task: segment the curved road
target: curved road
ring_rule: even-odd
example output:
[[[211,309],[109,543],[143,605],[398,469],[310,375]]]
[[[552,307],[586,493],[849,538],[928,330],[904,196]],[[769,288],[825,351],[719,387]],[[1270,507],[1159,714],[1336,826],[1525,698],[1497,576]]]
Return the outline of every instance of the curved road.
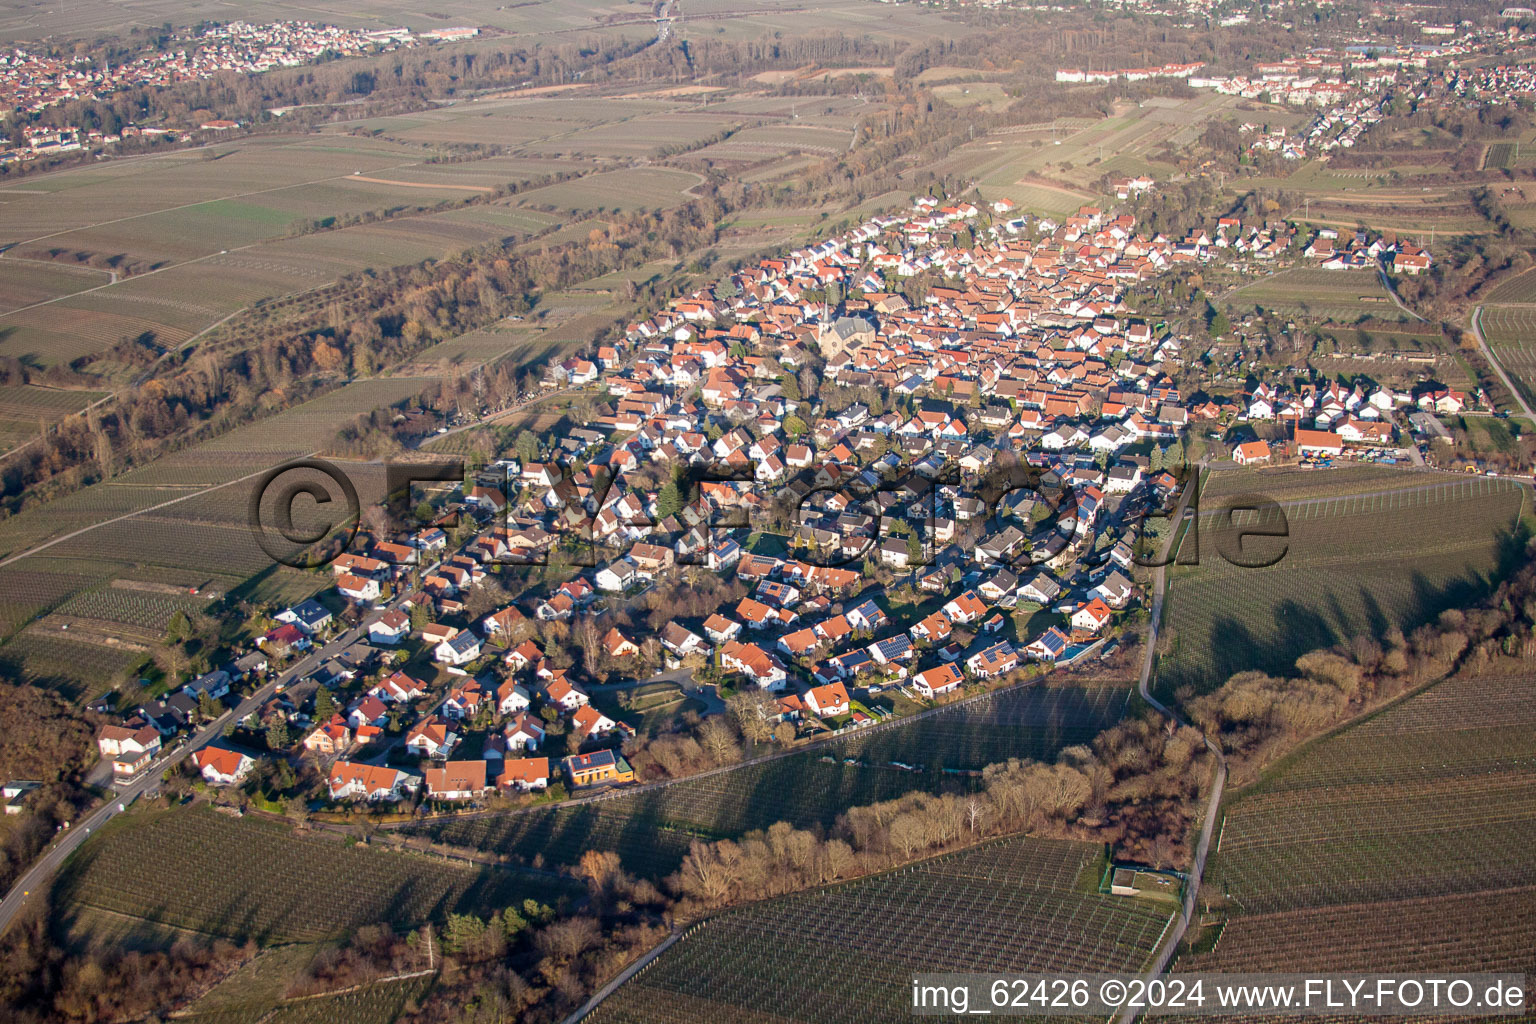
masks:
[[[387,610],[387,606],[368,615],[357,626],[342,633],[266,683],[232,710],[205,726],[190,739],[153,762],[143,773],[139,780],[118,789],[113,797],[57,835],[53,843],[0,901],[0,935],[9,927],[33,893],[41,894],[56,871],[91,834],[141,796],[158,788],[163,772],[177,765],[189,755],[220,736],[226,724],[239,721],[273,696],[280,686],[286,688],[302,678],[324,660],[336,654],[366,633],[367,627]]]
[[[1172,928],[1143,977],[1149,980],[1163,974],[1194,917],[1195,903],[1228,773],[1224,755],[1208,737],[1204,742],[1217,760],[1218,768],[1204,817],[1185,891],[1183,904]],[[1166,590],[1166,568],[1160,565],[1153,570],[1153,598],[1148,639],[1138,682],[1138,691],[1143,700],[1162,713],[1182,725],[1189,723],[1151,694],[1149,687]],[[1185,488],[1174,518],[1175,527],[1163,548],[1161,560],[1167,562],[1175,555],[1175,546],[1190,501],[1199,488],[1205,465],[1203,460],[1197,467],[1195,479]],[[1116,1024],[1131,1024],[1139,1014],[1139,1009],[1127,1008],[1115,1016]]]
[[[1471,319],[1471,327],[1482,354],[1519,407],[1523,415],[1536,422],[1536,414],[1527,403],[1520,390],[1516,388],[1513,382],[1495,356],[1483,333],[1481,326],[1482,304],[1474,307]]]

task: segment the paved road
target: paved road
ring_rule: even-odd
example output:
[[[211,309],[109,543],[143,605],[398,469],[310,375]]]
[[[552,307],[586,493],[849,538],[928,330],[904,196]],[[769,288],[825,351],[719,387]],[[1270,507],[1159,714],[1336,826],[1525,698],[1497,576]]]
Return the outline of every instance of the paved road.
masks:
[[[651,950],[611,980],[590,997],[580,1008],[564,1019],[560,1024],[576,1024],[586,1017],[621,986],[642,970],[683,937],[685,933],[679,930],[674,930],[667,939]]]
[[[53,843],[0,901],[0,934],[4,933],[32,894],[40,895],[52,876],[74,851],[96,830],[138,798],[159,786],[162,773],[221,735],[227,723],[239,721],[273,696],[280,686],[286,688],[305,676],[322,662],[366,634],[367,627],[387,610],[380,609],[367,617],[356,627],[342,633],[268,682],[234,708],[207,725],[186,742],[153,762],[138,781],[118,789],[114,797],[58,835]]]
[[[1206,746],[1217,758],[1218,770],[1205,813],[1192,867],[1188,874],[1183,905],[1145,977],[1150,980],[1165,971],[1194,916],[1195,904],[1227,775],[1225,756],[1210,739],[1206,738]],[[1166,589],[1166,568],[1160,567],[1153,570],[1153,595],[1149,633],[1137,688],[1142,699],[1167,716],[1183,724],[1187,724],[1183,718],[1152,695],[1148,686],[1153,666]],[[1182,524],[1184,513],[1200,484],[1198,472],[1204,472],[1205,465],[1202,460],[1194,481],[1186,487],[1174,519],[1176,526],[1164,547],[1161,558],[1168,561],[1174,554],[1174,544],[1180,533],[1177,524]],[[1115,1017],[1117,1024],[1131,1024],[1139,1014],[1139,1009],[1127,1008]]]
[[[1488,344],[1481,327],[1482,304],[1474,308],[1471,320],[1471,328],[1483,355],[1519,407],[1523,415],[1536,421],[1536,414],[1526,402],[1521,391],[1517,389]]]

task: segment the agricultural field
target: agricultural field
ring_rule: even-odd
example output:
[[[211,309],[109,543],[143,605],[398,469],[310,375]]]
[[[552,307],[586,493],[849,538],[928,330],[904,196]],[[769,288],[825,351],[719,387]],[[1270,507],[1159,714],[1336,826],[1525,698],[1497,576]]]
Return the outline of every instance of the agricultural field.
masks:
[[[0,449],[7,449],[31,440],[38,436],[41,423],[54,424],[71,415],[79,413],[105,393],[97,391],[50,388],[32,385],[0,386]]]
[[[45,302],[110,282],[110,271],[59,264],[49,261],[6,259],[0,265],[0,312],[8,312],[41,302]]]
[[[1512,304],[1536,303],[1536,271],[1527,271],[1503,282],[1488,293],[1487,298],[1490,303],[1497,304],[1507,303]]]
[[[99,635],[71,635],[45,620],[23,631],[0,648],[0,666],[12,677],[58,691],[71,700],[86,701],[125,678],[149,657],[148,649],[141,644],[120,641],[109,646]]]
[[[1394,304],[1374,270],[1327,270],[1316,268],[1302,268],[1268,275],[1224,295],[1222,302],[1231,309],[1242,312],[1251,311],[1255,306],[1316,321],[1329,321],[1342,324],[1355,324],[1367,319],[1389,321],[1407,318]]]
[[[1527,402],[1536,401],[1536,305],[1485,306],[1481,311],[1479,323],[1487,343],[1500,363],[1523,393]],[[1518,283],[1518,279],[1502,286],[1498,291]]]
[[[831,825],[844,808],[887,800],[912,791],[962,792],[976,785],[981,768],[1013,757],[1049,759],[1066,746],[1084,742],[1122,715],[1127,691],[1121,688],[1019,687],[975,702],[947,706],[916,721],[902,721],[837,743],[632,794],[621,794],[589,804],[411,824],[401,830],[446,845],[490,850],[527,862],[540,855],[544,864],[572,864],[587,847],[618,851],[630,871],[658,878],[675,870],[693,836],[730,837],[785,821],[802,828]]]
[[[1213,950],[1181,959],[1180,970],[1215,970],[1530,971],[1536,942],[1536,872],[1528,855],[1536,820],[1536,777],[1530,768],[1536,755],[1536,681],[1513,662],[1479,675],[1463,675],[1438,684],[1290,757],[1228,807],[1206,883],[1213,901],[1227,904],[1229,917]]]
[[[1146,963],[1172,915],[1170,903],[1099,895],[1094,888],[1102,853],[1094,844],[1012,837],[869,879],[774,899],[708,919],[606,1000],[590,1018],[597,1024],[744,1024],[770,1020],[830,1024],[899,1019],[910,1014],[910,978],[917,971],[1136,971]]]
[[[657,209],[680,205],[689,198],[687,191],[702,181],[701,177],[693,173],[663,168],[644,168],[633,170],[605,172],[525,192],[518,196],[520,203],[532,206],[551,206],[575,211]]]
[[[830,98],[793,124],[756,127],[773,115],[699,104],[696,96],[609,98],[579,88],[560,93],[492,98],[400,116],[333,124],[315,135],[265,136],[42,175],[0,204],[0,247],[7,248],[7,285],[0,292],[0,352],[42,366],[87,360],[127,338],[146,336],[167,347],[191,344],[210,326],[261,301],[308,291],[350,273],[448,256],[478,245],[522,238],[560,224],[562,217],[542,210],[660,209],[684,203],[703,178],[692,172],[643,164],[665,152],[692,149],[728,129],[743,128],[736,145],[832,154],[846,149],[851,133],[846,99]],[[488,193],[559,173],[583,176],[497,200]],[[440,162],[444,145],[508,146],[475,159]],[[107,383],[126,383],[135,370],[94,361],[86,368]],[[25,431],[0,418],[0,443]],[[586,237],[589,225],[566,237],[550,236],[546,244]]]
[[[934,92],[935,96],[952,106],[967,107],[980,105],[992,109],[1005,109],[1013,100],[999,84],[984,82],[956,82],[935,87]]]
[[[725,141],[713,144],[699,151],[699,156],[712,159],[754,162],[796,153],[827,156],[846,151],[853,135],[845,128],[794,122],[760,127],[749,127],[737,132]]]
[[[189,595],[180,587],[174,593],[126,580],[115,580],[110,586],[78,594],[55,609],[56,613],[72,617],[114,622],[135,627],[150,635],[163,634],[171,617],[178,612],[189,614],[206,611],[209,598]]]
[[[452,913],[519,905],[528,897],[554,905],[572,890],[560,881],[499,869],[478,869],[347,845],[337,838],[300,834],[283,825],[228,817],[202,807],[137,812],[116,819],[76,853],[56,885],[53,898],[66,926],[73,907],[90,907],[238,940],[253,939],[263,944],[340,938],[361,925],[385,919],[403,930]],[[146,848],[156,851],[152,865],[143,859]]]
[[[975,770],[1013,758],[1052,759],[1063,748],[1087,742],[1121,718],[1130,692],[1126,686],[1096,687],[1021,687],[1002,691],[951,710],[941,711],[911,723],[851,737],[834,745],[839,755],[874,764],[888,764],[898,761],[931,770]]]
[[[1385,322],[1367,321],[1351,327],[1325,326],[1316,329],[1316,335],[1336,346],[1340,355],[1358,354],[1383,358],[1388,364],[1376,370],[1379,373],[1391,373],[1395,370],[1410,371],[1417,369],[1417,364],[1395,365],[1392,357],[1398,353],[1448,354],[1448,343],[1438,327],[1411,321],[1390,320]]]
[[[1175,569],[1167,600],[1168,647],[1157,667],[1157,688],[1170,694],[1187,685],[1203,691],[1246,669],[1285,673],[1299,655],[1364,633],[1379,636],[1394,626],[1409,631],[1447,607],[1463,607],[1488,591],[1502,568],[1503,544],[1524,510],[1524,491],[1515,484],[1483,478],[1426,482],[1423,476],[1347,470],[1342,493],[1329,494],[1331,471],[1313,471],[1314,497],[1271,495],[1282,507],[1290,526],[1284,558],[1263,569],[1234,566],[1215,552],[1215,529],[1221,493],[1268,493],[1268,472],[1212,473],[1209,493],[1202,494],[1200,565]],[[1301,470],[1276,475],[1277,484],[1297,483]],[[1373,480],[1379,483],[1363,492],[1358,484]]]
[[[1448,235],[1485,233],[1492,230],[1492,224],[1480,214],[1470,199],[1467,186],[1438,189],[1421,187],[1404,190],[1387,178],[1361,187],[1357,178],[1347,195],[1326,193],[1315,195],[1298,221],[1313,225],[1352,230],[1363,222],[1374,229],[1420,234],[1437,232]],[[1399,166],[1393,170],[1405,175],[1433,175],[1438,169],[1432,166]],[[1342,173],[1364,176],[1381,172],[1355,171]]]
[[[1484,169],[1502,170],[1511,169],[1515,166],[1518,156],[1518,143],[1504,142],[1489,144],[1485,153],[1483,163]]]
[[[214,989],[177,1018],[193,1024],[328,1024],[342,1020],[350,1024],[391,1024],[408,1004],[421,998],[430,988],[435,979],[427,974],[375,982],[355,990],[286,999],[280,998],[281,991],[314,953],[313,946],[293,946],[298,955],[283,960],[283,949],[264,953]],[[244,976],[256,965],[265,966],[275,974],[276,991],[266,991],[272,986],[250,985]],[[221,990],[238,985],[242,990],[224,997]]]

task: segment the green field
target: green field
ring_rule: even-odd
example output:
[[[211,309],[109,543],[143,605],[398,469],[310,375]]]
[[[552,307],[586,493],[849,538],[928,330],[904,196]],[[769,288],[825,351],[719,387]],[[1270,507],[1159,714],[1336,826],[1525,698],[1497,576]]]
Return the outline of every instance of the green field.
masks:
[[[1524,505],[1523,489],[1511,483],[1486,479],[1427,478],[1414,474],[1346,469],[1342,486],[1332,494],[1331,472],[1224,471],[1212,474],[1202,495],[1200,565],[1174,570],[1165,612],[1170,646],[1157,666],[1157,688],[1170,694],[1186,684],[1206,691],[1247,668],[1284,673],[1301,654],[1365,633],[1379,636],[1394,626],[1407,632],[1449,607],[1465,607],[1487,592],[1500,567],[1501,539],[1513,530]],[[1222,494],[1267,494],[1282,504],[1290,528],[1286,555],[1276,565],[1245,569],[1228,562],[1215,551],[1215,518]],[[1302,486],[1302,476],[1313,480],[1310,496],[1288,494],[1280,488]]]
[[[1510,663],[1509,668],[1445,681],[1291,757],[1228,807],[1204,890],[1231,915],[1213,951],[1179,960],[1180,970],[1531,971],[1536,940],[1536,867],[1528,853],[1536,832],[1536,680]]]
[[[254,939],[264,944],[341,938],[360,925],[384,920],[403,930],[451,912],[488,912],[533,898],[553,905],[572,890],[558,881],[499,869],[477,869],[343,844],[339,837],[300,834],[283,825],[227,817],[204,808],[138,812],[113,821],[74,855],[56,885],[53,899],[66,927],[72,907],[84,906],[235,939]],[[145,860],[145,850],[153,850],[152,863]]]
[[[1096,883],[1101,851],[1095,844],[1013,837],[869,879],[770,900],[708,919],[602,1004],[590,1019],[598,1024],[755,1024],[769,1020],[832,1024],[903,1020],[910,1014],[912,974],[921,971],[1066,972],[1092,970],[1137,971],[1147,962],[1170,917],[1170,904],[1097,894],[1083,879]]]
[[[402,831],[448,845],[492,850],[526,861],[540,855],[546,864],[573,864],[587,848],[615,850],[632,872],[658,877],[675,870],[693,836],[732,837],[785,820],[800,828],[831,826],[844,808],[889,800],[911,791],[960,792],[977,784],[973,772],[1013,757],[1051,759],[1064,747],[1088,741],[1122,715],[1127,691],[1120,688],[1020,687],[974,702],[944,708],[923,718],[846,738],[835,744],[591,804],[408,825]]]

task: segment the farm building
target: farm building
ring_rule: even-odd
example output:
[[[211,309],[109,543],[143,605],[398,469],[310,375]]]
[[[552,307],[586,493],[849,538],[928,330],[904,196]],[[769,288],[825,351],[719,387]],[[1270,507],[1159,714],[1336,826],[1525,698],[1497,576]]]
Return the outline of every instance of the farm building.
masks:
[[[1328,431],[1320,431],[1297,428],[1295,432],[1295,443],[1300,456],[1336,456],[1343,453],[1343,439],[1336,433]]]
[[[1236,445],[1232,451],[1233,461],[1242,466],[1266,463],[1271,459],[1272,454],[1268,443],[1262,440],[1257,440]]]

